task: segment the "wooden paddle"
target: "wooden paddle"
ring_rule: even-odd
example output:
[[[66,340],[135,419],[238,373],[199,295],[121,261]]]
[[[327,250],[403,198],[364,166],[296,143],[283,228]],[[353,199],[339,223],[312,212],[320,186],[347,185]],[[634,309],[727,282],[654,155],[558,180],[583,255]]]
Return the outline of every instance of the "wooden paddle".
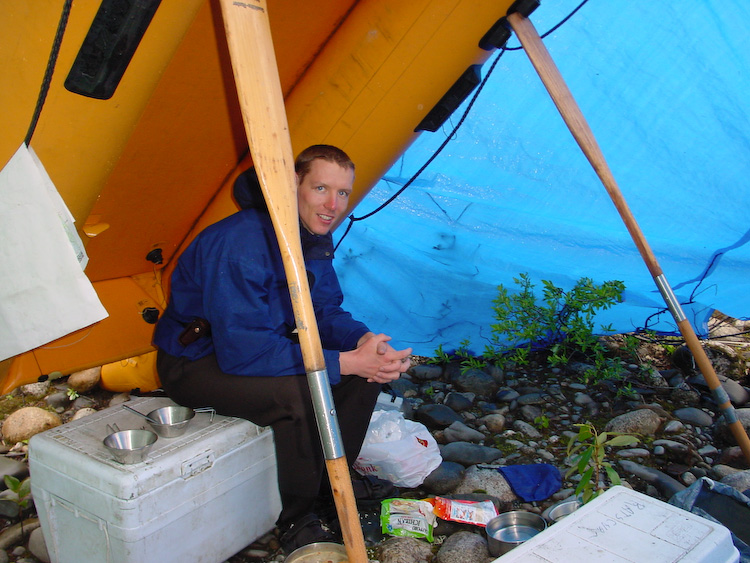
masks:
[[[655,257],[628,206],[613,176],[593,134],[565,82],[532,23],[520,13],[516,12],[506,16],[509,22],[572,134],[602,182],[626,226],[690,350],[745,457],[750,463],[750,440],[715,372],[713,367],[666,279]]]
[[[233,70],[250,150],[274,227],[281,251],[305,366],[310,387],[327,468],[348,557],[349,563],[367,563],[367,556],[350,475],[333,404],[328,377],[301,249],[293,153],[265,0],[220,0]]]

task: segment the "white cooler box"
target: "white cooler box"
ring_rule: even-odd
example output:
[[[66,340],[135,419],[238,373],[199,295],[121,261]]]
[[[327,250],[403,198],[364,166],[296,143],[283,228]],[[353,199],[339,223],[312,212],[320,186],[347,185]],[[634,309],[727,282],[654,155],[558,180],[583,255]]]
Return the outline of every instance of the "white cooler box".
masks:
[[[546,563],[663,563],[737,563],[739,554],[726,527],[623,486],[615,486],[529,540],[493,561],[499,563],[521,562]]]
[[[145,461],[127,466],[115,461],[102,442],[115,424],[122,430],[149,427],[147,421],[119,406],[113,407],[36,435],[29,442],[29,461],[32,491],[46,544],[53,563],[166,563],[174,561],[218,563],[233,555],[273,528],[280,509],[272,431],[240,419],[199,413],[192,420],[182,437],[158,438]],[[126,404],[144,413],[174,403],[167,398],[135,398]]]

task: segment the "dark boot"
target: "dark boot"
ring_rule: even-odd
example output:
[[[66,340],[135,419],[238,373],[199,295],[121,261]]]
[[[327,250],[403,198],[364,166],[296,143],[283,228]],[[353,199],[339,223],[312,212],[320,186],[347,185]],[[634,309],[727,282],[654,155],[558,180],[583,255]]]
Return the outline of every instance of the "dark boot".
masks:
[[[337,538],[332,532],[325,527],[317,515],[310,513],[288,526],[280,529],[281,534],[279,540],[284,551],[287,555],[299,548],[305,545],[321,542],[336,542]]]

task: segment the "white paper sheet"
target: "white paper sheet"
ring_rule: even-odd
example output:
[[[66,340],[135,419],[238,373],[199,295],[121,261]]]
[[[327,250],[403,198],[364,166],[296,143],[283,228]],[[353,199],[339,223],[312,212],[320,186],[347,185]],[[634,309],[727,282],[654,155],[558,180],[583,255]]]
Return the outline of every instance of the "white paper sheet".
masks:
[[[73,218],[33,150],[23,144],[0,173],[0,360],[28,351],[99,321],[108,316],[93,287],[83,271],[88,260],[82,243],[75,230]]]

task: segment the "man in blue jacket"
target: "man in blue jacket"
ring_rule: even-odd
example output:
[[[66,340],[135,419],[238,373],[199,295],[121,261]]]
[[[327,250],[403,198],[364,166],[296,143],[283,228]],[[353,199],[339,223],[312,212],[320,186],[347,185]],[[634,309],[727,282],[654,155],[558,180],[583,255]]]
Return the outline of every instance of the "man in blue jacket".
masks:
[[[294,332],[295,322],[280,250],[254,170],[239,176],[233,191],[242,210],[203,230],[180,257],[171,279],[170,301],[156,328],[154,342],[158,349],[157,368],[163,388],[175,402],[190,407],[211,406],[220,414],[239,417],[273,428],[282,510],[277,522],[286,553],[309,543],[334,540],[313,510],[330,500],[323,456],[300,348]],[[332,392],[347,459],[351,465],[359,453],[382,384],[393,381],[409,368],[411,349],[394,350],[387,335],[374,333],[341,308],[343,297],[333,265],[332,225],[346,210],[354,179],[354,164],[342,150],[328,145],[315,145],[302,152],[295,162],[302,248]],[[355,496],[365,499],[389,496],[394,490],[375,480],[354,481]]]

